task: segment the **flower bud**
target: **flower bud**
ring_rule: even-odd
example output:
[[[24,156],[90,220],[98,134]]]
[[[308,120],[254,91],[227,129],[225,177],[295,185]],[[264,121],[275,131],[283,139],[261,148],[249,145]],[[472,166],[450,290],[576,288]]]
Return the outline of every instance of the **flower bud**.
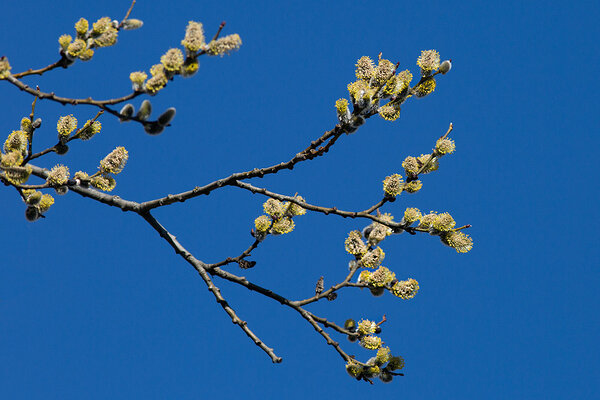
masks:
[[[59,134],[59,139],[63,138],[67,138],[71,132],[77,128],[77,119],[71,114],[66,116],[60,117],[57,123],[57,130]]]
[[[138,19],[127,19],[123,22],[122,26],[124,30],[132,30],[137,29],[143,26],[143,21]]]
[[[184,63],[184,57],[182,52],[177,48],[172,48],[167,51],[161,58],[160,60],[166,71],[170,73],[175,73],[179,72]]]
[[[126,164],[128,159],[128,154],[127,150],[123,147],[117,147],[102,160],[100,162],[100,169],[103,174],[113,173],[114,174],[118,174],[122,171]]]
[[[40,218],[41,214],[37,206],[28,206],[25,212],[25,216],[28,221],[33,222]]]
[[[239,49],[242,44],[242,40],[238,34],[233,34],[223,37],[209,43],[209,48],[207,52],[210,55],[218,55],[223,56],[224,54],[228,54]]]
[[[35,205],[39,204],[42,198],[42,192],[37,191],[33,191],[33,193],[26,197],[26,203],[29,205]]]
[[[75,23],[75,29],[77,33],[78,37],[83,37],[87,33],[89,26],[89,25],[88,21],[84,18],[80,18],[80,20],[79,21]]]
[[[132,117],[133,113],[135,112],[135,108],[132,104],[128,103],[120,110],[121,117],[119,118],[121,122],[125,121]]]
[[[344,324],[344,328],[349,331],[352,332],[356,331],[357,327],[356,321],[353,319],[347,319]]]
[[[389,372],[385,370],[383,370],[379,376],[380,380],[385,383],[388,383],[392,381],[393,379],[393,375]]]
[[[203,28],[203,24],[193,21],[189,21],[188,25],[186,29],[185,38],[181,42],[185,49],[187,53],[194,53],[201,49],[205,44],[205,40]]]
[[[87,140],[91,139],[94,135],[100,132],[101,128],[101,122],[97,121],[88,120],[84,125],[80,132],[78,133],[77,137],[82,140]]]
[[[62,195],[60,196],[67,194],[69,190],[67,186],[61,186],[59,187],[55,187],[55,191],[57,195]]]
[[[165,127],[156,122],[152,122],[152,123],[145,124],[144,127],[145,132],[151,135],[157,135],[163,132],[164,128]]]
[[[62,51],[66,51],[69,45],[72,41],[72,37],[70,35],[64,34],[60,36],[58,40],[60,47]]]
[[[69,169],[63,165],[57,164],[52,168],[48,174],[47,178],[47,182],[51,185],[56,186],[64,185],[68,181],[69,177]]]
[[[0,57],[0,80],[5,79],[9,76],[11,75],[10,71],[12,67],[10,65],[8,60],[5,56],[1,56],[3,57]]]
[[[144,100],[141,105],[139,110],[136,116],[139,119],[143,121],[147,120],[150,115],[152,111],[152,109],[151,102],[148,100]]]
[[[159,116],[157,121],[161,126],[165,126],[169,125],[172,120],[175,116],[176,110],[174,107],[170,107],[172,108],[169,108]]]
[[[451,61],[452,60],[446,60],[442,62],[439,68],[439,72],[443,74],[445,74],[450,71],[452,66]]]
[[[54,199],[51,195],[47,194],[43,194],[39,203],[38,205],[40,213],[45,213],[54,203]]]
[[[147,74],[145,72],[139,71],[135,71],[137,72],[132,72],[129,77],[131,82],[132,82],[132,89],[135,91],[141,91],[143,90],[144,82],[145,82],[147,78]]]
[[[59,155],[63,155],[67,153],[69,149],[69,146],[65,144],[61,143],[58,143],[54,148],[55,153]]]

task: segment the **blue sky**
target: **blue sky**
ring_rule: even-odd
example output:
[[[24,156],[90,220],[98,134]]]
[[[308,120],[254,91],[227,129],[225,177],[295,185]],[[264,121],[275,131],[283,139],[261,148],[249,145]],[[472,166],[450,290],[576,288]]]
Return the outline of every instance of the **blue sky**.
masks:
[[[249,326],[285,360],[276,366],[228,319],[196,273],[140,218],[71,193],[57,200],[45,219],[31,224],[24,219],[24,205],[10,187],[0,190],[2,210],[0,280],[0,398],[12,399],[231,398],[390,396],[425,399],[544,399],[591,398],[599,389],[599,347],[598,196],[594,149],[598,148],[597,2],[373,2],[174,1],[170,3],[139,1],[131,15],[146,22],[142,29],[120,33],[118,46],[99,50],[92,61],[23,80],[28,84],[69,97],[113,98],[130,93],[128,73],[153,66],[167,49],[178,46],[189,20],[203,21],[208,36],[225,20],[225,34],[239,33],[244,43],[240,51],[224,58],[201,58],[199,72],[192,79],[176,79],[152,101],[155,110],[177,107],[174,124],[160,136],[148,136],[135,123],[122,124],[105,114],[102,132],[90,142],[76,143],[66,156],[49,155],[36,163],[49,168],[58,162],[89,171],[115,146],[125,146],[131,156],[113,194],[139,202],[190,189],[236,172],[286,161],[336,124],[334,101],[346,95],[358,57],[379,54],[418,74],[415,62],[421,50],[436,49],[454,65],[430,97],[408,100],[395,123],[372,117],[356,134],[342,137],[325,157],[250,183],[284,194],[300,193],[313,204],[361,211],[381,198],[381,179],[402,170],[400,164],[407,155],[425,154],[453,121],[457,153],[442,159],[440,171],[423,177],[424,189],[386,205],[382,211],[400,216],[406,207],[450,212],[459,224],[470,224],[475,248],[462,256],[427,235],[389,237],[382,245],[386,253],[385,265],[402,278],[417,278],[421,288],[416,298],[406,302],[388,295],[378,298],[358,289],[342,291],[336,301],[315,303],[309,310],[341,324],[347,318],[387,319],[382,334],[385,343],[406,359],[405,375],[388,384],[356,382],[346,375],[343,361],[297,313],[246,289],[216,280],[224,295]],[[268,238],[252,255],[257,267],[244,272],[234,265],[229,270],[293,299],[309,297],[319,276],[324,275],[328,285],[344,279],[349,258],[342,245],[348,231],[364,227],[367,222],[311,213],[296,220],[296,229],[289,235]],[[157,210],[154,215],[197,257],[209,263],[238,254],[253,242],[248,233],[266,198],[235,188],[226,188],[203,197]],[[44,66],[57,60],[57,37],[69,32],[78,18],[122,17],[130,4],[125,1],[85,2],[32,2],[3,5],[0,36],[4,38],[0,54],[8,57],[15,72]],[[97,110],[40,101],[35,112],[44,119],[36,138],[38,149],[55,143],[57,117],[73,113],[81,122],[92,117]],[[7,136],[30,111],[32,97],[0,81],[1,129]],[[336,335],[347,352],[365,360],[370,353]]]

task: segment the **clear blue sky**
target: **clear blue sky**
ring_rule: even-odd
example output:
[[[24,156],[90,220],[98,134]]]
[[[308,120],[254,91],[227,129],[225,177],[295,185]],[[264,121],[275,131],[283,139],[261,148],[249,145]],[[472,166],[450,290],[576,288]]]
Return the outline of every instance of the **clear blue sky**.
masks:
[[[404,157],[427,152],[453,121],[457,153],[442,160],[439,172],[425,176],[422,191],[387,205],[382,210],[400,216],[406,207],[450,212],[460,224],[470,223],[475,246],[471,253],[461,256],[429,236],[396,235],[383,242],[387,266],[400,277],[418,279],[422,290],[408,303],[388,295],[377,299],[364,290],[344,290],[335,302],[318,303],[309,309],[341,324],[346,318],[388,318],[381,337],[406,360],[405,377],[372,386],[347,377],[342,360],[304,320],[291,310],[240,287],[217,281],[227,299],[254,331],[285,360],[276,366],[228,319],[196,273],[135,214],[123,213],[72,193],[59,198],[44,220],[29,224],[14,190],[1,189],[0,326],[0,399],[109,399],[287,398],[292,399],[388,396],[422,399],[590,399],[600,390],[599,361],[598,179],[596,171],[598,142],[598,2],[420,2],[138,1],[132,16],[144,20],[144,28],[120,34],[118,46],[98,51],[92,61],[24,80],[29,84],[70,97],[114,98],[129,93],[128,73],[151,67],[168,48],[178,46],[189,19],[204,22],[208,36],[226,19],[225,33],[240,33],[244,44],[239,52],[224,58],[202,58],[199,74],[190,79],[177,79],[152,100],[155,110],[177,107],[174,124],[159,136],[147,136],[139,126],[102,116],[103,131],[90,142],[76,143],[64,158],[52,154],[38,162],[48,168],[59,162],[92,172],[100,159],[118,145],[126,146],[131,156],[114,193],[138,202],[199,186],[232,173],[287,160],[336,123],[334,101],[345,96],[358,57],[382,55],[417,73],[415,62],[422,49],[433,49],[454,60],[452,72],[440,78],[434,95],[405,103],[400,119],[393,124],[374,117],[354,135],[342,137],[327,156],[253,183],[288,195],[299,193],[315,204],[359,211],[379,200],[383,177],[401,171]],[[255,252],[256,268],[243,272],[233,264],[231,270],[294,299],[308,297],[321,274],[329,285],[345,277],[348,259],[342,244],[348,231],[364,227],[365,222],[313,213],[297,219],[294,233],[266,240]],[[265,198],[232,187],[157,211],[155,215],[196,257],[211,263],[238,254],[252,242],[249,232]],[[35,1],[3,4],[0,20],[1,54],[8,57],[15,72],[56,62],[59,35],[73,32],[73,24],[80,16],[93,20],[106,15],[121,19],[129,1]],[[0,81],[0,130],[7,136],[30,111],[31,97]],[[41,100],[36,111],[44,120],[36,145],[54,145],[57,116],[72,113],[83,122],[95,114],[93,107],[65,107]],[[338,336],[347,351],[364,359],[368,353]]]

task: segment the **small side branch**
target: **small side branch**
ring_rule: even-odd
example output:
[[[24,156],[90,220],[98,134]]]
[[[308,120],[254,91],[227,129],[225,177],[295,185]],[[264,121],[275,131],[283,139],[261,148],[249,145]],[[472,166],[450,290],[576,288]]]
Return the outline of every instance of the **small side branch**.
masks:
[[[253,250],[257,248],[260,243],[260,241],[259,240],[255,240],[253,244],[241,254],[238,256],[233,258],[229,257],[222,261],[213,264],[209,264],[205,267],[208,269],[218,267],[232,263],[239,263],[245,258],[249,256]]]

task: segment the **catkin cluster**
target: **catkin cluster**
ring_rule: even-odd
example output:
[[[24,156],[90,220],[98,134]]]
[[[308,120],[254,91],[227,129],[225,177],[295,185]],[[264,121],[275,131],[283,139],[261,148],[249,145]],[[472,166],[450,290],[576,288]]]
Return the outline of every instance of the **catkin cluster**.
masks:
[[[143,92],[154,95],[164,88],[170,79],[177,75],[188,77],[193,75],[198,71],[199,67],[198,57],[202,54],[215,55],[223,56],[239,49],[242,43],[240,36],[236,34],[229,35],[206,43],[203,26],[200,22],[190,21],[186,29],[185,36],[181,43],[183,47],[183,51],[178,48],[171,48],[166,53],[161,56],[159,64],[153,65],[150,69],[150,79],[144,71],[131,72],[130,77],[134,91]]]
[[[414,87],[410,86],[413,76],[409,70],[398,71],[398,65],[379,56],[377,64],[368,56],[363,56],[357,61],[355,72],[357,80],[347,85],[353,108],[350,112],[348,99],[337,99],[335,106],[339,122],[346,133],[353,133],[364,123],[366,118],[376,114],[389,121],[395,121],[400,115],[401,106],[410,96],[423,97],[433,92],[436,86],[434,70],[444,74],[450,70],[450,61],[446,61],[440,65],[440,57],[438,52],[434,50],[427,50],[422,52],[417,62],[421,70],[421,79]],[[390,100],[384,104],[384,100]]]
[[[75,38],[68,34],[61,35],[58,40],[60,47],[60,53],[65,61],[65,65],[71,64],[77,59],[84,61],[90,61],[94,55],[94,48],[108,47],[116,44],[119,30],[124,29],[130,30],[140,28],[143,24],[142,20],[134,19],[126,19],[120,26],[119,21],[113,20],[109,17],[102,17],[91,25],[86,18],[80,18],[75,24]]]
[[[371,382],[371,379],[377,378],[386,383],[391,382],[394,375],[402,375],[394,371],[401,370],[404,366],[404,358],[392,355],[389,347],[382,347],[383,343],[380,337],[376,335],[382,332],[381,325],[384,321],[378,324],[373,321],[362,319],[358,323],[353,319],[347,319],[343,327],[349,332],[348,337],[351,342],[358,342],[360,346],[369,350],[377,350],[376,355],[372,357],[365,363],[361,363],[353,359],[349,360],[346,365],[346,370],[350,376],[359,380],[365,380]]]
[[[251,231],[255,238],[262,241],[269,234],[277,235],[284,234],[291,232],[295,226],[293,217],[306,214],[306,210],[297,204],[289,202],[282,202],[273,198],[269,198],[263,205],[264,214],[256,218],[254,222],[255,230]],[[304,202],[304,198],[300,196],[295,196],[295,199],[300,202]]]

